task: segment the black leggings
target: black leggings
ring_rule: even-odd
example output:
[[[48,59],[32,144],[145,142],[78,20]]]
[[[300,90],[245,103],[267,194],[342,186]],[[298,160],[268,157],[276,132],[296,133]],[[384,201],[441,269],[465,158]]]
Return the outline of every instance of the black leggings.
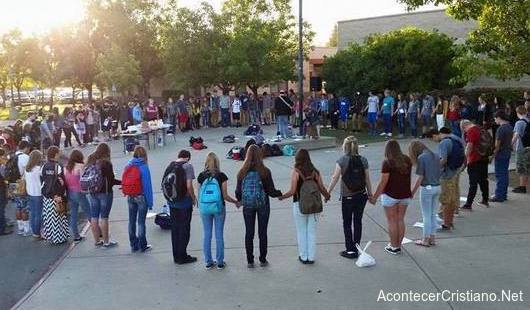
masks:
[[[260,262],[266,261],[268,243],[267,236],[267,232],[268,224],[270,213],[270,208],[271,207],[267,206],[259,209],[253,208],[244,208],[243,213],[246,231],[245,236],[245,245],[248,263],[254,263],[254,259],[253,250],[254,250],[253,243],[255,232],[255,228],[256,216],[258,221],[258,230],[259,242],[260,254],[259,258]]]
[[[171,235],[173,258],[175,262],[179,262],[183,260],[188,256],[187,251],[187,247],[189,243],[190,237],[191,224],[192,214],[192,207],[182,209],[176,208],[170,208],[171,228]]]
[[[345,242],[346,251],[351,252],[357,252],[355,245],[360,244],[361,240],[362,232],[362,219],[365,206],[368,198],[366,193],[359,193],[352,196],[342,197],[342,208],[343,228],[344,232]],[[352,234],[352,221],[353,223],[353,237]]]
[[[466,205],[470,205],[473,203],[479,185],[482,193],[482,201],[487,202],[489,198],[488,168],[488,160],[479,160],[481,161],[474,162],[468,165],[467,169],[469,177],[469,185],[468,194],[466,202]]]

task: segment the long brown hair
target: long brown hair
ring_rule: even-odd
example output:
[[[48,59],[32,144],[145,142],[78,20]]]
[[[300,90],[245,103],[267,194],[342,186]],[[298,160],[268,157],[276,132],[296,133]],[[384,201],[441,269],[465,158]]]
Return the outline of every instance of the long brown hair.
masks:
[[[73,170],[76,163],[84,164],[84,156],[82,152],[76,149],[71,152],[69,159],[66,166],[66,170],[71,171]]]
[[[246,153],[246,156],[243,164],[237,176],[238,180],[243,180],[247,174],[249,170],[257,171],[262,180],[266,178],[270,172],[264,165],[263,162],[261,149],[256,145],[250,145]]]
[[[414,166],[415,164],[416,166],[418,157],[426,150],[430,152],[431,152],[423,143],[418,140],[413,140],[409,146],[409,156],[411,161]]]
[[[385,157],[391,166],[397,169],[399,173],[405,174],[410,171],[411,166],[411,162],[408,156],[402,153],[399,143],[396,140],[392,139],[387,142],[385,149]]]
[[[110,161],[110,148],[107,143],[103,143],[99,144],[94,152],[88,156],[87,163],[88,164],[92,164],[99,160],[106,160]]]
[[[29,158],[28,163],[26,166],[26,172],[30,172],[34,169],[33,168],[42,164],[43,156],[43,154],[38,150],[34,150],[29,154]]]
[[[305,177],[309,177],[311,175],[315,172],[319,173],[319,172],[314,166],[311,161],[309,153],[306,149],[301,149],[297,151],[295,158],[295,169],[298,169]]]

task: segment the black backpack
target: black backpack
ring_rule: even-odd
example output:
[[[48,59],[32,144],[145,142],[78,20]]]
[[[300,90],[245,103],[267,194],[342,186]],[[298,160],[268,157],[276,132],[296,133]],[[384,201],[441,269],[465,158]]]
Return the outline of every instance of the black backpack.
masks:
[[[266,143],[267,144],[263,144],[261,148],[262,150],[262,154],[264,158],[266,157],[270,157],[272,154],[272,149],[271,145]]]
[[[10,183],[16,183],[21,177],[20,172],[18,166],[18,158],[20,154],[11,154],[6,164],[5,169],[5,176],[4,178]]]
[[[160,213],[156,214],[154,221],[156,225],[160,226],[160,228],[164,230],[168,230],[171,229],[171,219],[169,214],[165,213]]]
[[[271,147],[271,156],[283,156],[283,153],[278,144],[273,144]]]
[[[362,161],[360,155],[353,155],[348,162],[348,166],[342,176],[342,180],[347,188],[352,192],[355,193],[364,191],[366,187],[366,182],[365,169]]]
[[[521,136],[521,141],[523,145],[523,147],[530,147],[530,123],[525,119],[521,119],[526,123],[525,130],[522,137]]]
[[[460,168],[464,163],[465,159],[465,155],[464,148],[463,144],[459,141],[453,138],[449,137],[448,137],[444,139],[450,139],[451,143],[452,143],[451,152],[448,154],[447,159],[447,167],[452,170],[456,170]]]
[[[162,191],[167,201],[174,203],[183,200],[187,193],[187,186],[186,173],[183,167],[184,162],[173,162],[166,170],[163,177],[162,182]]]

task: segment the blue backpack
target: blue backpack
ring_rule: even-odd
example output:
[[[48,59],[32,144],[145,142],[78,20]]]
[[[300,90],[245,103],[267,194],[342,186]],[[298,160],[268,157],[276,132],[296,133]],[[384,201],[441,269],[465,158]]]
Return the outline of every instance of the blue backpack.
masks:
[[[201,186],[199,194],[199,209],[201,214],[208,215],[212,215],[221,213],[222,207],[223,199],[219,182],[212,175],[205,180]]]
[[[452,144],[451,151],[448,155],[447,160],[447,167],[452,170],[456,170],[460,168],[464,163],[465,159],[465,156],[464,147],[461,142],[453,138],[448,137],[445,139],[450,139]]]
[[[242,197],[241,201],[242,205],[246,208],[263,208],[266,204],[266,197],[260,175],[255,171],[249,171],[245,177],[242,182]]]

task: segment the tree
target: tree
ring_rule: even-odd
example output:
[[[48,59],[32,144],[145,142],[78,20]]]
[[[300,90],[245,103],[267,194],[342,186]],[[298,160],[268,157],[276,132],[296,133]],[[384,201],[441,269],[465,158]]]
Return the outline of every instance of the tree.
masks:
[[[370,36],[366,39],[363,45],[355,44],[331,57],[325,60],[323,74],[327,84],[327,89],[342,95],[349,95],[356,91],[367,92],[371,90],[379,90],[390,88],[405,92],[412,91],[426,91],[434,89],[447,89],[450,85],[450,81],[459,81],[453,78],[459,74],[457,68],[453,65],[453,61],[457,54],[453,41],[444,34],[436,32],[429,32],[413,28],[405,28],[384,34],[378,34]]]
[[[9,69],[7,57],[6,52],[0,47],[0,88],[2,99],[2,106],[6,107],[5,106],[6,100],[6,90],[9,85]]]
[[[477,20],[478,28],[470,33],[466,46],[469,48],[464,55],[467,59],[463,59],[460,63],[470,66],[466,71],[473,74],[486,73],[501,79],[518,78],[525,74],[530,74],[530,54],[529,50],[530,44],[530,1],[524,0],[475,0],[471,1],[465,0],[398,0],[407,5],[409,9],[415,9],[423,5],[431,3],[448,5],[447,13],[459,20]]]
[[[128,53],[116,45],[112,45],[110,49],[107,53],[98,55],[97,64],[98,73],[95,79],[99,81],[109,89],[115,87],[117,91],[123,95],[128,94],[133,87],[137,85],[140,79],[140,66],[138,61],[134,57],[134,55]]]
[[[339,25],[335,24],[333,30],[331,34],[328,43],[325,45],[328,47],[337,47],[338,45],[338,26]]]

